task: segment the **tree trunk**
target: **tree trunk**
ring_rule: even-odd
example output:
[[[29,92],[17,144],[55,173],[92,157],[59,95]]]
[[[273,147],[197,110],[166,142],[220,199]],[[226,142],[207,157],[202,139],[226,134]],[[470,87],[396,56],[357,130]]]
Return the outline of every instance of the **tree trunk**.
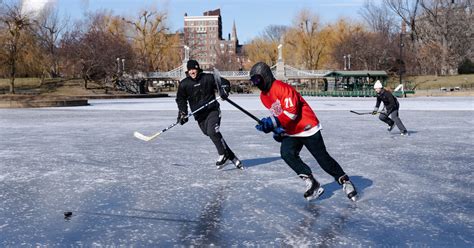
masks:
[[[88,81],[87,76],[83,76],[84,84],[84,88],[87,89],[88,89]]]
[[[15,88],[14,84],[16,76],[16,60],[13,58],[11,61],[10,66],[11,64],[10,73],[10,92],[11,94],[15,94]]]
[[[15,88],[14,86],[15,76],[12,76],[10,80],[10,92],[11,94],[15,94]]]
[[[40,83],[40,87],[43,86],[43,85],[45,81],[46,74],[44,70],[43,71],[41,74]]]

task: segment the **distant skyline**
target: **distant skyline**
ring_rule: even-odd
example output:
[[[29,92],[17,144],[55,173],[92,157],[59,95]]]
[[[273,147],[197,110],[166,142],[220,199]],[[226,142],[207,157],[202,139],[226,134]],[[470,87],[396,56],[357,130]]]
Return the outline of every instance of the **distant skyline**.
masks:
[[[110,10],[115,14],[133,17],[137,17],[140,10],[147,9],[154,7],[159,11],[166,11],[168,14],[167,22],[172,31],[181,30],[184,25],[184,14],[186,13],[190,16],[200,16],[206,11],[220,8],[223,25],[223,38],[227,40],[227,35],[231,32],[233,23],[235,20],[239,42],[243,44],[247,43],[262,33],[265,28],[270,25],[291,25],[297,13],[303,9],[307,9],[319,15],[324,23],[333,22],[342,17],[354,19],[360,19],[359,11],[366,0],[245,0],[146,0],[137,1],[127,0],[26,0],[25,5],[30,11],[43,6],[47,3],[51,3],[57,5],[61,14],[70,16],[72,20],[81,18],[85,12],[90,11],[94,12],[98,10]]]

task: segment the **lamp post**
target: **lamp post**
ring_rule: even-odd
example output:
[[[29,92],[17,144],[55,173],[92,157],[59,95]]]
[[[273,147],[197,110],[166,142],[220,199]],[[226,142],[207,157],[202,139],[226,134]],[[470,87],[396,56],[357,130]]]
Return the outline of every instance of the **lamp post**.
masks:
[[[117,63],[116,61],[117,65],[117,72],[119,75],[120,71],[120,58],[117,57],[116,59]]]
[[[348,59],[348,70],[350,70],[351,65],[350,61],[351,55],[349,54],[347,55]]]
[[[399,45],[400,49],[399,54],[399,84],[403,84],[402,80],[403,68],[402,70],[403,62],[403,49],[404,45],[403,40],[403,36],[405,32],[406,28],[405,22],[402,21],[402,28],[400,32]]]

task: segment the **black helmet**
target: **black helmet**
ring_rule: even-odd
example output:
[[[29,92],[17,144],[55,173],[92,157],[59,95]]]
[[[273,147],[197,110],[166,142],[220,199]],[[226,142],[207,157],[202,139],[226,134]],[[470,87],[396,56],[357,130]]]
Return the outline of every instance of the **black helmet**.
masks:
[[[188,60],[187,65],[187,70],[186,72],[192,69],[196,69],[199,71],[197,72],[202,72],[202,70],[199,65],[199,63],[195,60]]]
[[[250,71],[250,79],[253,84],[253,85],[257,86],[260,90],[266,92],[271,88],[272,84],[275,79],[272,72],[270,68],[266,63],[262,62],[259,62],[252,66],[252,67]]]

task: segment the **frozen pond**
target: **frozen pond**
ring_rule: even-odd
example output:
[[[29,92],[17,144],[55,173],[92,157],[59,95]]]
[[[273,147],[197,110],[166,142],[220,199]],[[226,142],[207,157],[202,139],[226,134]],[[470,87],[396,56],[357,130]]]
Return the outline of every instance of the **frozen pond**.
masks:
[[[303,197],[305,185],[279,157],[279,145],[271,136],[256,131],[254,121],[227,103],[222,103],[223,117],[221,130],[227,142],[247,167],[243,172],[229,165],[219,172],[215,167],[216,152],[210,140],[201,133],[195,121],[173,128],[152,142],[144,142],[132,137],[133,130],[149,135],[176,121],[177,111],[174,97],[151,99],[90,100],[91,106],[63,108],[23,109],[0,109],[0,246],[97,247],[113,246],[156,247],[182,246],[259,247],[285,246],[304,247],[398,246],[405,247],[474,247],[474,172],[474,98],[417,98],[399,99],[401,104],[400,116],[410,133],[409,137],[399,136],[397,127],[389,135],[385,125],[376,116],[351,114],[348,110],[371,111],[376,98],[327,98],[307,97],[323,125],[322,133],[329,152],[351,177],[360,194],[359,202],[351,202],[328,174],[324,173],[304,148],[301,155],[326,190],[320,199],[308,203]],[[269,115],[255,95],[230,96],[237,103],[260,118]],[[71,219],[64,219],[64,211],[73,211]]]

